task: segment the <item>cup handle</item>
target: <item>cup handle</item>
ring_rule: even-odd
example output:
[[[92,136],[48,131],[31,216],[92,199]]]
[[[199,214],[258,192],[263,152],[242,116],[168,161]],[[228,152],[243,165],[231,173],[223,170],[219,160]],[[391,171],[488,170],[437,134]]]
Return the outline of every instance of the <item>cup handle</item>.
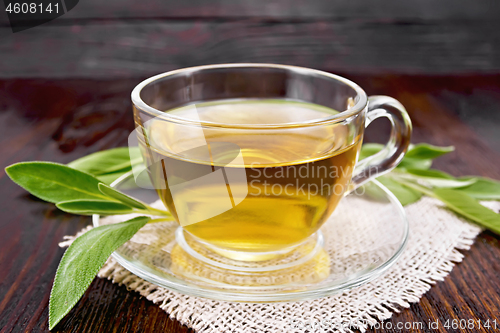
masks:
[[[402,104],[394,98],[386,96],[370,96],[368,99],[368,109],[365,122],[365,128],[374,120],[381,117],[385,117],[390,120],[392,127],[390,138],[388,142],[382,150],[374,155],[359,161],[356,165],[351,182],[350,191],[354,190],[368,181],[388,172],[395,168],[402,160],[407,150],[410,143],[412,128],[411,121],[407,112]]]

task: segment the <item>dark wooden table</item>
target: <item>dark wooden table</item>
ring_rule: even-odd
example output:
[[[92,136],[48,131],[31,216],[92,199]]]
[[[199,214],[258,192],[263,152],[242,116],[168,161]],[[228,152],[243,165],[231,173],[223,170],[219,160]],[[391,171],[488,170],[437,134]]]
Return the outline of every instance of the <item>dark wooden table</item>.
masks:
[[[3,170],[5,166],[16,162],[30,160],[46,160],[65,163],[88,153],[126,144],[127,135],[133,126],[129,94],[133,86],[139,82],[139,78],[118,80],[34,79],[0,79],[0,166],[0,210],[2,214],[0,221],[0,332],[44,332],[48,330],[48,302],[50,289],[58,263],[64,251],[57,245],[64,235],[73,234],[90,223],[90,218],[63,214],[52,205],[34,198],[10,181]],[[455,145],[456,151],[437,160],[434,166],[458,176],[472,174],[500,179],[500,154],[492,148],[500,130],[500,123],[493,121],[500,109],[500,76],[489,75],[463,76],[400,76],[388,75],[364,76],[344,74],[362,85],[369,94],[387,94],[400,100],[408,109],[414,125],[413,142],[428,142],[439,145]],[[442,282],[437,283],[418,303],[393,315],[386,323],[417,322],[441,321],[439,332],[446,332],[442,325],[450,319],[500,320],[500,237],[488,232],[483,232],[469,251],[464,251],[465,257]],[[83,298],[54,331],[63,332],[186,332],[187,328],[174,321],[154,304],[106,280],[95,279]],[[371,126],[366,139],[373,141],[384,140],[380,133],[387,129],[386,123],[380,122],[379,126]],[[459,118],[483,112],[483,122],[469,121],[476,131]],[[378,331],[397,332],[397,328]],[[479,332],[477,328],[463,332]],[[426,328],[425,332],[437,332]],[[494,329],[483,329],[484,333]]]

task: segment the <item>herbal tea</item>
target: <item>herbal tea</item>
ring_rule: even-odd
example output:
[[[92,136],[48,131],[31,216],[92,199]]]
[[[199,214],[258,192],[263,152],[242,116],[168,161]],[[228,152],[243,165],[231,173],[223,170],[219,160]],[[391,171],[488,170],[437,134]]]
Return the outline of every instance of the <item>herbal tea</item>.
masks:
[[[149,167],[150,177],[162,200],[186,231],[201,240],[224,249],[255,252],[277,251],[298,244],[316,231],[334,210],[349,184],[360,146],[362,132],[356,137],[350,137],[346,125],[312,126],[299,126],[290,129],[289,123],[313,121],[333,115],[336,111],[313,104],[281,100],[246,100],[203,103],[168,111],[170,115],[195,121],[220,123],[218,127],[196,126],[190,124],[169,122],[157,117],[142,125],[147,138],[140,142],[144,157]],[[254,126],[252,130],[228,126],[234,124]],[[257,126],[273,124],[273,129],[261,129]]]

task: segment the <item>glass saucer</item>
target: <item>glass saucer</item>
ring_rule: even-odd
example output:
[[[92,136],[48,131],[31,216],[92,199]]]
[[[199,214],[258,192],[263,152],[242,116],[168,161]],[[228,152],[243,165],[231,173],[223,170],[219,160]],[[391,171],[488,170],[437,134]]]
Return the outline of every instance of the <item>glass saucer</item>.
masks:
[[[319,231],[293,250],[293,256],[285,254],[256,263],[232,260],[215,252],[196,241],[175,222],[161,222],[146,225],[129,241],[112,254],[121,265],[134,274],[161,287],[185,294],[218,300],[244,302],[272,302],[295,301],[319,298],[348,290],[373,280],[383,274],[400,256],[407,242],[409,228],[403,207],[391,192],[377,181],[373,181],[343,198],[333,214]],[[112,186],[144,202],[151,203],[158,201],[156,191],[133,187],[133,176],[127,175],[117,180]],[[93,215],[93,226],[123,221],[133,216],[102,217]]]

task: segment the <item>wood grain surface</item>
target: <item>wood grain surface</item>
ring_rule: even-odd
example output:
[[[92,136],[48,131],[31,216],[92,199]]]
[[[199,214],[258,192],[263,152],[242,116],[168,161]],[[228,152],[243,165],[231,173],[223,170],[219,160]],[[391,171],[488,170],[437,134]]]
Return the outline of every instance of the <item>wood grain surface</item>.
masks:
[[[96,80],[32,79],[5,79],[0,81],[0,197],[0,309],[0,332],[47,332],[49,293],[56,269],[63,252],[57,245],[64,235],[73,234],[90,223],[90,218],[71,215],[60,212],[52,205],[32,197],[8,179],[3,168],[12,163],[29,160],[47,160],[65,163],[91,152],[126,144],[127,135],[133,127],[129,95],[132,88],[141,79]],[[439,145],[455,145],[456,151],[437,160],[434,166],[458,176],[472,174],[500,178],[500,155],[490,147],[488,137],[473,130],[460,119],[460,106],[479,107],[484,104],[474,102],[487,100],[490,110],[500,109],[500,76],[404,76],[384,75],[374,76],[347,74],[345,75],[360,84],[370,94],[386,94],[399,99],[408,109],[414,124],[413,142],[428,142]],[[404,330],[410,332],[453,332],[442,327],[448,319],[500,320],[500,237],[484,231],[478,238],[470,251],[464,252],[465,257],[444,280],[435,284],[418,303],[393,315],[385,324],[386,329],[369,330],[379,332],[401,332],[396,327],[397,323],[424,322],[424,329]],[[83,298],[64,320],[56,327],[55,332],[188,332],[187,328],[174,321],[155,305],[136,294],[103,279],[95,279]],[[383,122],[375,122],[367,132],[367,141],[381,141],[387,128]],[[493,328],[479,330],[477,326],[473,329],[455,330],[466,332],[494,332]],[[439,330],[428,329],[428,322],[440,321]],[[500,124],[492,124],[498,132]]]
[[[202,19],[187,17],[142,19],[101,18],[95,19],[58,19],[38,27],[13,34],[8,24],[0,25],[0,77],[40,77],[105,78],[148,76],[176,68],[215,63],[240,62],[269,62],[303,66],[334,71],[364,74],[392,73],[442,75],[447,74],[500,73],[500,20],[491,18],[492,13],[500,18],[500,11],[493,7],[484,15],[479,15],[474,19],[440,18],[401,18],[396,14],[384,17],[348,16],[335,19],[320,16],[315,19],[302,16],[277,17],[209,18]],[[78,13],[79,4],[71,13]]]

